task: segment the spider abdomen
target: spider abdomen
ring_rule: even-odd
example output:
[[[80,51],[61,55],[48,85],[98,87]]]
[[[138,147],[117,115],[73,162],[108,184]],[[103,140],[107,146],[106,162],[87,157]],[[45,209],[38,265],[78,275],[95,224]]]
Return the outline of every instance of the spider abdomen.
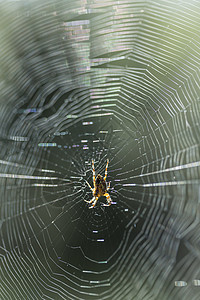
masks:
[[[102,196],[106,193],[107,189],[106,183],[101,175],[98,175],[96,179],[95,186],[94,196],[98,197]]]
[[[98,185],[100,186],[96,186],[94,194],[94,196],[98,197],[103,196],[106,192],[106,186],[102,185]]]

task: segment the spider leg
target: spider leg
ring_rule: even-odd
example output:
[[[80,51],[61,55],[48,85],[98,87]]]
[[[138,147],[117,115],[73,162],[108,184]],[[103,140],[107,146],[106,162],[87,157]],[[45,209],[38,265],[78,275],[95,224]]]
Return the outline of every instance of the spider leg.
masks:
[[[110,189],[110,181],[108,184],[107,191]]]
[[[106,179],[107,175],[107,171],[108,167],[109,159],[107,159],[107,162],[105,170],[104,182]]]
[[[91,202],[95,201],[96,198],[94,196],[90,201],[84,200],[84,201],[88,203],[93,203]]]
[[[89,183],[86,181],[87,184],[93,193],[93,190]]]
[[[92,158],[92,165],[93,179],[93,185],[95,188],[95,170],[94,165],[94,161]]]
[[[89,207],[89,209],[94,208],[94,206],[95,206],[98,199],[98,197],[94,197],[95,199],[92,205],[92,206]]]
[[[108,204],[104,204],[103,206],[110,206],[111,204],[111,199],[109,193],[105,193],[104,196],[106,197]]]

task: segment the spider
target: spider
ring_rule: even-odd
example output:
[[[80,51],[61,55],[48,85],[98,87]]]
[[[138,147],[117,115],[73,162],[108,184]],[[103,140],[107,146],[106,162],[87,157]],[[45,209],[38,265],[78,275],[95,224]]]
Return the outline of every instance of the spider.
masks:
[[[93,180],[93,184],[94,188],[93,189],[87,181],[86,181],[89,187],[93,193],[93,198],[89,201],[83,200],[88,203],[94,203],[88,208],[93,208],[96,204],[99,198],[99,197],[104,196],[106,197],[108,204],[102,204],[105,206],[110,206],[111,204],[111,199],[109,194],[107,191],[109,190],[110,186],[110,181],[107,187],[107,183],[106,185],[107,170],[109,161],[107,158],[107,162],[105,170],[105,174],[104,178],[99,174],[98,174],[96,179],[95,180],[95,175],[94,160],[92,160],[92,164]]]

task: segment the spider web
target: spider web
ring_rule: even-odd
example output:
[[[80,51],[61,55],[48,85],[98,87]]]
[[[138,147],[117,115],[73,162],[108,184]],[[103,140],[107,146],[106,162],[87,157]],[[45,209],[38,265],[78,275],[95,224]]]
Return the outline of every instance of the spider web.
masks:
[[[200,109],[199,88],[200,69],[199,34],[200,2],[196,1],[105,1],[4,1],[0,2],[1,66],[0,79],[1,87],[0,128],[1,232],[1,282],[0,299],[127,299],[199,299],[200,271],[199,199],[200,195],[199,176],[200,157],[199,152],[199,113]],[[85,201],[93,197],[86,180],[92,185],[92,173],[91,160],[95,161],[96,174],[104,174],[107,157],[109,161],[107,182],[111,182],[110,194],[113,205],[104,208],[105,198],[100,198],[92,210]]]

